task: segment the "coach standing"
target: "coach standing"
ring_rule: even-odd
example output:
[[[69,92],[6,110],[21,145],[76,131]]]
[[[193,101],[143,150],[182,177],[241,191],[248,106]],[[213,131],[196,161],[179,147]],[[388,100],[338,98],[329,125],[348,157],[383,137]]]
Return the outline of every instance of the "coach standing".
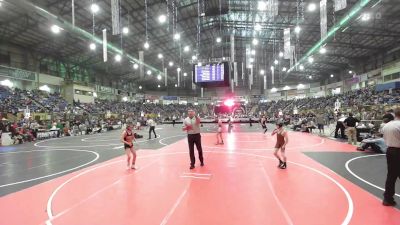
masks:
[[[188,113],[188,117],[184,119],[183,124],[183,130],[187,132],[188,143],[189,147],[190,159],[190,169],[194,169],[195,167],[194,145],[196,145],[197,151],[198,149],[199,159],[202,167],[204,165],[202,147],[201,143],[200,126],[200,118],[197,116],[195,116],[195,111],[189,108]]]
[[[395,120],[388,123],[382,128],[382,131],[386,145],[388,146],[386,155],[387,161],[387,176],[384,195],[383,205],[388,206],[395,206],[396,202],[394,201],[395,187],[396,180],[400,177],[400,108],[397,108],[394,112],[395,116]]]

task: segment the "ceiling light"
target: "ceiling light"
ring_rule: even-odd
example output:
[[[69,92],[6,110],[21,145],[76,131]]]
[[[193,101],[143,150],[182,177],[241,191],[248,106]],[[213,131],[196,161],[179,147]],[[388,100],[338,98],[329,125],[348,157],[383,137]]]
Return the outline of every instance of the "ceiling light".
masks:
[[[254,38],[252,41],[253,46],[254,45],[257,45],[259,41],[257,40],[259,39]]]
[[[51,31],[56,34],[60,33],[61,29],[60,27],[56,25],[52,25],[51,27]]]
[[[254,62],[254,58],[250,58],[249,60],[252,64]]]
[[[202,66],[202,63],[200,62],[199,61],[197,65],[199,66]]]
[[[171,67],[175,64],[171,61],[169,63],[170,68]]]
[[[332,78],[335,76],[332,74],[329,76]]]
[[[274,66],[271,66],[270,69],[273,70],[274,70]]]
[[[315,3],[310,3],[308,6],[308,11],[312,12],[316,10],[317,6]]]
[[[217,43],[219,43],[223,40],[219,37],[217,37],[216,40]]]
[[[252,68],[253,66],[254,65],[250,64],[249,63],[248,68]]]
[[[262,68],[262,70],[260,70],[260,74],[263,75],[265,74],[265,72]]]
[[[99,7],[97,4],[93,3],[94,4],[91,4],[90,8],[91,12],[95,14],[96,13],[98,12],[100,8]]]
[[[184,75],[185,78],[187,75],[186,71],[183,75]]]
[[[89,47],[91,51],[92,50],[95,50],[96,48],[96,44],[94,43],[90,43]]]
[[[309,63],[313,63],[314,61],[313,57],[309,57],[308,60]]]
[[[284,55],[284,53],[283,52],[279,52],[279,56],[281,59]]]
[[[159,74],[157,77],[158,80],[161,80],[162,78],[161,74],[160,76]]]
[[[267,8],[267,3],[264,1],[258,1],[257,8],[259,11],[265,11]]]
[[[274,60],[274,64],[276,65],[280,62],[278,60]]]
[[[190,47],[189,46],[185,46],[184,48],[184,52],[188,52],[190,49]]]
[[[162,86],[158,85],[158,89],[159,88]]]
[[[361,16],[361,20],[364,21],[368,21],[370,18],[370,14],[368,13],[363,13]]]
[[[160,52],[158,55],[159,60],[160,59],[164,58],[163,57],[163,56]]]
[[[196,60],[197,58],[196,54],[195,56],[194,54],[192,57],[192,60]]]
[[[147,42],[144,43],[144,48],[147,49],[149,48],[149,43]]]
[[[146,75],[151,75],[152,73],[151,69],[150,71],[149,69],[146,73],[148,74]]]
[[[312,79],[312,76],[311,75],[307,78]]]
[[[349,73],[350,74],[352,74],[354,72],[350,70]]]
[[[135,63],[133,66],[133,67],[135,70],[138,69],[139,65]]]
[[[178,33],[174,34],[173,39],[175,40],[179,40],[181,36],[179,35],[181,34]]]
[[[116,62],[120,62],[122,58],[121,55],[117,54],[117,56],[116,54],[114,58]]]
[[[286,66],[285,68],[284,66],[282,69],[283,72],[286,72],[287,70]]]
[[[272,88],[271,91],[272,93],[277,92],[277,88]]]
[[[302,65],[300,65],[299,68],[302,72],[304,70],[304,66]]]
[[[319,51],[321,54],[325,54],[326,53],[326,49],[323,47],[322,48],[321,47]]]
[[[284,90],[289,90],[290,88],[290,87],[286,85],[283,89]]]
[[[256,54],[256,51],[255,50],[251,50],[251,54],[254,55]]]
[[[129,28],[127,27],[123,27],[122,29],[122,33],[125,34],[125,35],[129,33]]]
[[[176,85],[175,83],[175,87],[178,87],[177,83]]]
[[[180,72],[181,70],[180,66],[179,68],[178,66],[177,71]]]
[[[295,33],[299,34],[301,30],[300,26],[296,26],[294,30],[295,32]]]
[[[159,23],[163,24],[164,23],[166,22],[167,18],[165,15],[160,15],[158,18]]]
[[[260,31],[262,28],[263,27],[259,24],[256,24],[254,27],[255,32],[256,31]]]

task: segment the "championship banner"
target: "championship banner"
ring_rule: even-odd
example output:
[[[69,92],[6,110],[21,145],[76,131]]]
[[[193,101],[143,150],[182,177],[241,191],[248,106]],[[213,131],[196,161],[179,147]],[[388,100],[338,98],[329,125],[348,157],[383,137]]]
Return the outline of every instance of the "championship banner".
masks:
[[[327,1],[325,0],[321,0],[320,3],[320,19],[321,35],[321,39],[325,38],[327,35]]]
[[[111,0],[111,5],[112,23],[112,33],[113,35],[117,35],[120,34],[121,29],[120,28],[120,5],[119,0]]]
[[[253,67],[251,67],[250,70],[249,86],[250,89],[250,91],[253,84]]]
[[[177,70],[177,86],[180,87],[180,70]]]
[[[144,76],[144,69],[143,65],[144,59],[144,51],[139,51],[139,66],[140,78],[143,78]]]
[[[165,82],[165,86],[167,86],[167,78],[168,80],[167,73],[167,68],[164,68],[164,72]]]
[[[267,88],[267,80],[266,76],[263,76],[264,80],[264,90],[268,89]]]
[[[108,58],[107,57],[107,30],[105,29],[103,29],[102,33],[103,31],[103,61],[106,62],[107,62]]]
[[[241,69],[242,67],[241,73],[242,71],[242,80],[244,80],[245,71],[244,68],[244,64],[242,61],[241,66],[242,66]]]
[[[272,78],[271,83],[273,86],[274,82],[274,69],[271,69],[271,80]]]
[[[335,11],[339,11],[346,8],[347,6],[347,0],[334,0],[334,9]]]
[[[192,90],[196,90],[196,86],[193,80],[194,74],[193,70],[192,72],[192,77],[191,75],[192,81]]]
[[[237,62],[234,62],[233,66],[234,68],[233,67],[234,75],[234,81],[236,86],[238,86],[238,75],[237,66]]]
[[[230,37],[230,44],[231,50],[230,61],[233,62],[235,61],[235,39],[233,34],[231,34]],[[236,80],[235,82],[237,82]]]
[[[250,64],[251,64],[250,61],[251,55],[250,53],[251,49],[250,44],[246,44],[246,63],[245,67],[248,68],[249,68]]]
[[[284,59],[290,59],[291,55],[291,51],[290,36],[290,28],[285,28],[284,31]]]
[[[294,63],[295,50],[295,46],[293,46],[295,45],[291,46],[291,50],[290,63],[290,67],[293,67]]]
[[[75,27],[75,0],[72,0],[71,5],[72,13],[72,17],[71,15],[72,19],[72,26]]]

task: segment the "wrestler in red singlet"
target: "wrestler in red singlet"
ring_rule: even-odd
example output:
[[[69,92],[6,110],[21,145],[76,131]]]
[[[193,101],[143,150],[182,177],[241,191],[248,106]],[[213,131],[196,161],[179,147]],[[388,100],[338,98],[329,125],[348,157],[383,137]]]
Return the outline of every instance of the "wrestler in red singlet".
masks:
[[[285,148],[288,142],[288,137],[287,132],[283,127],[283,123],[277,123],[276,125],[276,129],[272,132],[272,136],[273,135],[277,134],[277,142],[276,142],[274,154],[277,159],[279,160],[279,164],[278,167],[282,169],[286,169],[287,166],[286,163]],[[278,153],[280,149],[281,156],[280,157]]]
[[[136,152],[133,147],[133,143],[135,140],[134,132],[132,130],[132,123],[127,123],[127,125],[126,129],[122,134],[121,140],[124,144],[125,154],[126,152],[127,158],[127,167],[132,169],[136,169],[135,165],[136,157]]]

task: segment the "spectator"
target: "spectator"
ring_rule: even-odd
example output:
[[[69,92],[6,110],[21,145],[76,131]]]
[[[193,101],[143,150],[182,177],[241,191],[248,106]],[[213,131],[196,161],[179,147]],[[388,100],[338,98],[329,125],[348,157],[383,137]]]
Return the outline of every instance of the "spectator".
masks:
[[[344,123],[347,127],[346,131],[348,138],[348,143],[350,144],[354,143],[355,146],[357,143],[357,135],[356,124],[360,122],[361,121],[355,118],[354,118],[352,113],[349,113],[349,117],[344,120]]]

